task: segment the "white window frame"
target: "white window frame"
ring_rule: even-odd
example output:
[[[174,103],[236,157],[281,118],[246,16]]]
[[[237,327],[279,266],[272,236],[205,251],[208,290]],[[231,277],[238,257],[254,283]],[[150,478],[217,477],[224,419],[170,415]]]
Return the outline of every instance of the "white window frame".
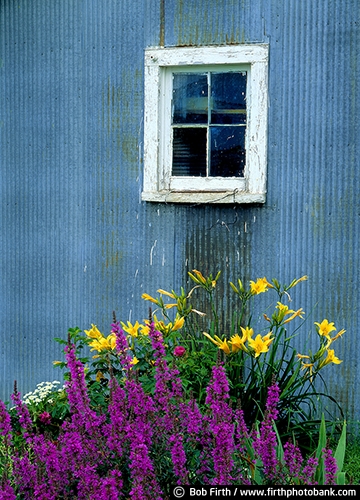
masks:
[[[268,86],[267,80],[268,72],[268,45],[262,44],[232,46],[151,48],[145,50],[145,77],[144,128],[144,183],[142,197],[143,201],[182,203],[264,203],[266,198]],[[172,176],[171,110],[172,84],[172,71],[215,71],[230,70],[247,71],[247,119],[245,145],[246,151],[246,163],[244,177],[204,177]]]

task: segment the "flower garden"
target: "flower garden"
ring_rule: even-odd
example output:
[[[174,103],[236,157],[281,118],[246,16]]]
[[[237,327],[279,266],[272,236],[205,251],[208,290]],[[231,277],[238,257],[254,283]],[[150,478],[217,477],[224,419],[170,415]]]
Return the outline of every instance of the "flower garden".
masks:
[[[314,323],[312,333],[317,339],[318,349],[299,352],[293,347],[294,336],[303,335],[304,310],[289,308],[292,289],[307,280],[306,276],[285,285],[262,278],[245,284],[240,280],[230,284],[236,304],[229,333],[224,335],[216,304],[216,293],[220,272],[214,277],[195,270],[188,274],[193,286],[189,291],[159,290],[157,298],[143,293],[143,297],[151,306],[148,318],[141,323],[120,322],[114,315],[109,334],[103,334],[94,324],[88,330],[70,329],[67,339],[56,339],[63,347],[65,360],[53,362],[64,371],[64,385],[57,381],[39,384],[33,392],[21,396],[15,384],[11,405],[0,402],[0,498],[5,500],[24,499],[52,500],[57,499],[167,499],[174,485],[346,485],[350,480],[343,469],[346,449],[346,421],[319,412],[319,401],[327,400],[342,417],[344,412],[322,384],[328,366],[342,363],[335,353],[337,342],[345,332],[326,319]],[[272,313],[256,311],[257,298],[271,296]],[[206,314],[195,305],[200,293],[204,294],[209,310]]]

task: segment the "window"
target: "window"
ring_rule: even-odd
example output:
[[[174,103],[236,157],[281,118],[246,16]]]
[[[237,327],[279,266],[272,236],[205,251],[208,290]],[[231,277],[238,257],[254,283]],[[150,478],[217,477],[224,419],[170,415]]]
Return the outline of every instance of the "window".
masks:
[[[146,201],[192,203],[265,203],[266,191],[267,107],[267,73],[268,47],[264,45],[242,45],[240,46],[170,48],[148,49],[145,54],[145,111],[144,134],[144,184],[142,199]]]

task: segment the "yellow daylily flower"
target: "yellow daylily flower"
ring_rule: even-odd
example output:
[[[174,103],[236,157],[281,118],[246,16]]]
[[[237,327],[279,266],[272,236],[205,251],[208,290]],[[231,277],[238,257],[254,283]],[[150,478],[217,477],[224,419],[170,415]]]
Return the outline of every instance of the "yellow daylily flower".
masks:
[[[245,343],[247,340],[247,336],[244,336],[240,337],[239,334],[234,334],[231,338],[229,342],[231,344],[232,348],[232,352],[236,353],[240,350],[242,350],[246,352],[248,352],[247,347],[246,349]]]
[[[115,333],[111,333],[107,338],[107,342],[108,342],[112,350],[116,348],[116,335]]]
[[[272,332],[272,331],[270,332],[264,336],[263,335],[262,340],[266,343],[268,344],[266,345],[270,345],[270,344],[273,340],[273,338],[271,338]]]
[[[242,332],[244,337],[246,337],[246,341],[247,340],[253,337],[254,332],[253,328],[248,327],[242,328],[244,327],[240,327],[240,328]]]
[[[146,324],[142,325],[142,323],[139,328],[140,328],[139,332],[140,330],[141,335],[148,336],[149,334],[150,328],[150,324],[149,320],[146,320],[145,318],[144,323]]]
[[[156,304],[158,304],[158,300],[154,298],[148,294],[147,293],[143,293],[141,297],[145,300],[151,301],[152,302]]]
[[[314,368],[314,363],[304,363],[303,361],[302,366],[302,370],[306,370],[308,371],[310,376],[312,381],[312,376]]]
[[[176,331],[182,328],[184,324],[185,320],[185,318],[183,317],[177,317],[174,322],[172,326],[172,331]]]
[[[335,327],[333,322],[329,323],[328,319],[324,319],[321,323],[316,322],[314,323],[318,328],[318,334],[325,337],[330,340],[330,332],[332,331],[336,331],[336,327]]]
[[[300,278],[295,280],[291,283],[291,288],[295,286],[299,283],[308,279],[308,277],[309,276],[305,275]]]
[[[310,359],[310,356],[306,355],[303,355],[298,353],[296,356],[300,359]]]
[[[332,349],[327,349],[327,357],[320,363],[319,368],[319,369],[324,367],[325,366],[330,363],[338,364],[342,363],[342,359],[341,361],[336,355],[335,357],[334,350]]]
[[[335,336],[331,338],[328,344],[328,346],[333,342],[343,335],[346,331],[347,330],[343,329],[339,331]]]
[[[293,313],[294,311],[289,309],[289,307],[287,305],[280,302],[277,302],[276,308],[285,315]]]
[[[291,311],[293,314],[288,318],[284,321],[284,325],[285,324],[291,321],[297,317],[300,317],[302,320],[303,318],[302,314],[304,314],[304,312],[302,308],[301,308],[296,311]]]
[[[84,332],[88,337],[96,339],[103,337],[103,335],[98,329],[96,325],[92,324],[92,328],[89,330],[84,330]]]
[[[164,321],[160,320],[161,321],[156,321],[155,319],[155,329],[161,332],[164,336],[168,334],[170,332],[172,324],[170,323],[167,325],[165,325]]]
[[[196,276],[199,281],[204,284],[206,283],[206,279],[201,272],[195,269],[192,270],[193,272]]]
[[[127,321],[127,325],[125,325],[122,321],[121,324],[122,326],[124,331],[129,334],[132,336],[130,337],[137,337],[138,335],[138,330],[140,327],[141,326],[138,321],[133,325],[129,322],[131,321]]]
[[[102,337],[98,339],[93,340],[89,345],[92,347],[91,351],[95,350],[99,352],[106,350],[112,350],[115,348],[116,344],[116,335],[112,333],[107,337]]]
[[[273,287],[269,283],[265,277],[263,278],[259,278],[256,282],[252,281],[250,281],[250,290],[252,295],[256,295],[267,291],[269,287]]]
[[[250,338],[248,341],[249,346],[252,348],[255,353],[255,357],[257,357],[262,353],[268,352],[270,343],[274,340],[269,336],[271,336],[271,332],[262,338],[260,334],[257,335],[255,339]]]
[[[158,293],[166,295],[175,300],[176,298],[173,293],[168,292],[162,289],[158,289],[157,291]]]
[[[226,338],[225,340],[221,340],[218,336],[215,335],[213,339],[207,332],[203,332],[204,335],[213,343],[227,354],[227,355],[230,354],[230,348],[228,344]]]

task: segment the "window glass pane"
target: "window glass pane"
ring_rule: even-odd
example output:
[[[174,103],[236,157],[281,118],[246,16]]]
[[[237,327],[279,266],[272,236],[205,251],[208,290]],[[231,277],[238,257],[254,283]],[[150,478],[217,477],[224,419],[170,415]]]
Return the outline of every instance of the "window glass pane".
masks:
[[[172,175],[177,176],[206,176],[206,158],[207,128],[173,128],[173,160]]]
[[[211,140],[210,169],[210,176],[234,177],[244,177],[245,157],[245,127],[237,126],[224,126],[218,127],[210,127]]]
[[[211,73],[211,123],[216,124],[246,124],[246,72],[232,72],[228,73]]]
[[[202,123],[208,123],[208,83],[206,74],[186,74],[182,73],[180,74],[174,73],[173,78],[173,124]]]

